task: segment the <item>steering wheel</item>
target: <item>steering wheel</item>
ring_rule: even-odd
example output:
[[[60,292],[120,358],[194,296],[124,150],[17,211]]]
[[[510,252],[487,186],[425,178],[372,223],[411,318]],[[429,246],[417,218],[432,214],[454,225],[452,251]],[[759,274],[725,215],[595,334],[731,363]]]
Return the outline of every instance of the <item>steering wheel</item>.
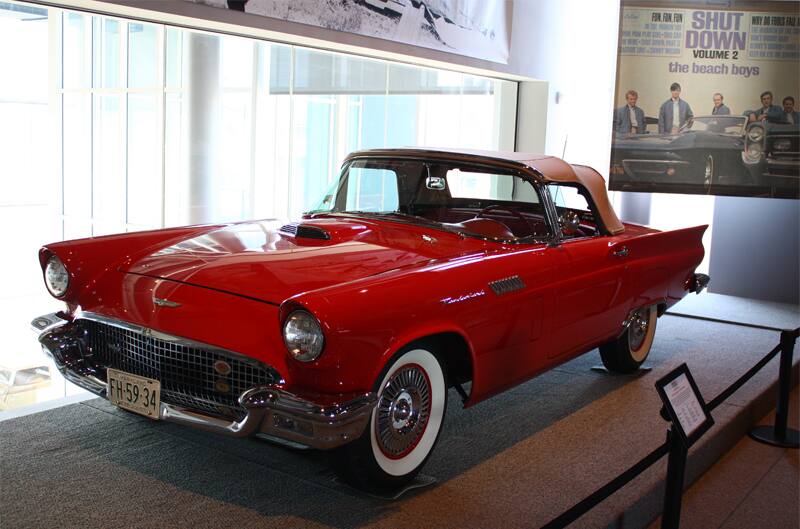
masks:
[[[484,208],[473,217],[475,219],[484,217],[485,214],[489,212],[498,210],[503,211],[510,213],[525,224],[532,235],[536,230],[532,227],[528,219],[518,211],[510,208],[506,206],[498,204],[493,204]]]

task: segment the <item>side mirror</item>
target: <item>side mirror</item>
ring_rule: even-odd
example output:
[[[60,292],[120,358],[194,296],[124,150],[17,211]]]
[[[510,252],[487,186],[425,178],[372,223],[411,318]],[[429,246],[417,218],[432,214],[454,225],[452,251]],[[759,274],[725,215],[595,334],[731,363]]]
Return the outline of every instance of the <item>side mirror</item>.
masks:
[[[571,236],[578,232],[580,225],[580,218],[577,213],[570,211],[565,211],[559,218],[559,224],[564,235]]]

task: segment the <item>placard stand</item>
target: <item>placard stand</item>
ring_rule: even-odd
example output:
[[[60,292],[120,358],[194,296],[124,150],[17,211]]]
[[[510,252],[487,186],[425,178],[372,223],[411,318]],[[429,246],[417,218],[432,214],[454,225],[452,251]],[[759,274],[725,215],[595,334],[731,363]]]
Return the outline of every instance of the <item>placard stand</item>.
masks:
[[[779,391],[774,426],[761,426],[753,428],[749,432],[750,437],[757,441],[775,446],[796,449],[800,447],[800,434],[797,430],[788,428],[789,397],[791,388],[792,367],[793,353],[797,335],[797,331],[782,331],[780,341],[781,348],[779,374]]]
[[[686,461],[689,447],[701,437],[713,424],[713,418],[685,362],[657,381],[655,385],[663,403],[662,416],[673,423],[667,434],[667,443],[669,447],[669,453],[661,529],[678,529],[679,526]]]
[[[668,459],[661,529],[679,529],[684,478],[688,449],[673,426],[667,433],[667,441],[670,447]]]

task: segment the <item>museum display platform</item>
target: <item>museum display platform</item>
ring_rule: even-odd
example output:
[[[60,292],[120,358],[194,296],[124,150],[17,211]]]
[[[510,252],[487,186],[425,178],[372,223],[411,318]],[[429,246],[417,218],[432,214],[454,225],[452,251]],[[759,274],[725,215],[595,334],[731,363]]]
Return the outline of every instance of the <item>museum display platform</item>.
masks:
[[[335,482],[324,453],[289,449],[255,439],[228,439],[132,415],[97,399],[0,422],[0,520],[4,527],[105,527],[109,525],[136,527],[420,527],[433,528],[540,527],[596,490],[664,442],[668,425],[659,415],[661,402],[653,384],[679,364],[687,363],[706,401],[713,399],[778,344],[778,332],[687,318],[687,314],[789,328],[799,326],[797,307],[705,294],[688,298],[659,320],[655,341],[647,365],[653,369],[622,377],[591,370],[600,358],[595,350],[471,409],[462,410],[456,393],[451,391],[445,426],[438,446],[423,472],[438,481],[391,501],[370,497]],[[690,451],[686,476],[687,487],[739,442],[750,427],[776,406],[778,358],[771,362],[713,412],[715,424]],[[661,511],[667,458],[663,459],[569,527],[644,527],[653,522]],[[796,505],[767,505],[763,509],[796,509]],[[790,414],[797,414],[797,391],[793,392]],[[796,350],[793,368],[796,383],[800,355]]]

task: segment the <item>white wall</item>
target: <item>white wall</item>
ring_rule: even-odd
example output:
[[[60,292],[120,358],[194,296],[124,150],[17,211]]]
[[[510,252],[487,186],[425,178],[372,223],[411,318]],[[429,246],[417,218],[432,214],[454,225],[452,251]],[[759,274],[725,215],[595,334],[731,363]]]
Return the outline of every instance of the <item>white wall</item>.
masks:
[[[619,13],[619,2],[615,0],[562,0],[558,1],[516,0],[514,8],[510,69],[521,74],[548,82],[545,153],[565,158],[569,162],[590,165],[607,177],[610,159],[611,129],[616,72]],[[525,100],[526,91],[523,87],[520,91],[519,129],[530,124],[526,122],[526,114],[537,115],[530,102]]]

